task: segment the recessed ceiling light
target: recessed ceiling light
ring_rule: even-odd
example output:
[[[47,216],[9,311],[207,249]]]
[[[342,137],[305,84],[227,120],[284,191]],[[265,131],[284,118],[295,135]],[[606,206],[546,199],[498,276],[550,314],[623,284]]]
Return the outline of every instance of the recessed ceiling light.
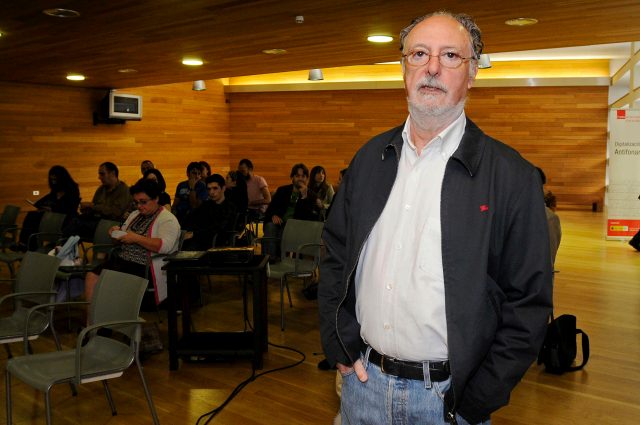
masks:
[[[61,18],[76,18],[80,16],[80,13],[74,10],[69,9],[57,8],[53,8],[51,9],[47,9],[43,10],[43,13],[49,16]]]
[[[121,73],[134,73],[139,72],[135,69],[131,68],[125,68],[121,69],[118,69],[118,72]]]
[[[287,53],[288,52],[284,49],[275,48],[273,49],[268,49],[262,50],[262,53],[272,55],[278,55]]]
[[[197,58],[185,58],[182,60],[182,64],[190,66],[199,66],[203,65],[203,61],[201,59]]]
[[[393,37],[385,35],[373,35],[368,37],[367,36],[367,40],[371,42],[378,43],[387,43],[393,41]]]
[[[66,77],[67,80],[74,81],[81,81],[85,80],[86,77],[84,75],[80,74],[68,74]]]
[[[539,22],[538,21],[538,20],[534,18],[513,18],[515,19],[510,19],[506,21],[505,22],[506,25],[515,26],[526,26],[533,25]]]

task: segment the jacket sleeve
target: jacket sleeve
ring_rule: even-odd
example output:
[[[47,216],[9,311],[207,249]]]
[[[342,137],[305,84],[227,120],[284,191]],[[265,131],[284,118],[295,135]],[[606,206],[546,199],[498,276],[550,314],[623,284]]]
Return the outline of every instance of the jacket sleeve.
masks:
[[[347,286],[343,279],[345,272],[347,254],[346,241],[346,231],[348,222],[347,205],[348,179],[345,175],[340,189],[334,199],[331,212],[325,224],[322,238],[326,248],[326,255],[323,259],[320,268],[320,277],[318,295],[321,339],[325,355],[330,364],[333,365],[337,362],[348,365],[352,363],[339,339],[337,328],[338,309],[341,301],[344,297]]]
[[[501,316],[493,342],[484,358],[468,381],[458,405],[458,411],[469,423],[477,423],[487,418],[490,413],[507,404],[511,390],[515,387],[537,356],[544,337],[547,322],[552,306],[552,273],[550,260],[548,232],[542,190],[534,168],[520,189],[519,196],[511,207],[504,228],[500,261],[497,273],[497,283],[505,293],[505,299],[500,306]]]

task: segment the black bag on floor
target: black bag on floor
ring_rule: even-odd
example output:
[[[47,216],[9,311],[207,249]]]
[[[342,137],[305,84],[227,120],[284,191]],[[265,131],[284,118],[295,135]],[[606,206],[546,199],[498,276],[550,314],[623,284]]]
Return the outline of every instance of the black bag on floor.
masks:
[[[576,316],[565,314],[551,320],[547,327],[547,331],[545,337],[544,342],[538,357],[538,365],[544,363],[546,372],[560,375],[568,371],[576,371],[581,369],[587,364],[589,356],[589,342],[588,335],[576,327]],[[577,354],[577,335],[582,333],[582,363],[576,366],[572,366]]]

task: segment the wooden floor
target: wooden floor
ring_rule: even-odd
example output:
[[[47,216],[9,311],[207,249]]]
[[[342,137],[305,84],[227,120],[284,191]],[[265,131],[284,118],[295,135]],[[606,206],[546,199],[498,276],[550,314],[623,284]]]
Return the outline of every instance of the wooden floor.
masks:
[[[578,316],[578,325],[589,334],[591,341],[591,358],[585,371],[557,376],[545,374],[540,367],[533,365],[512,395],[510,405],[495,413],[491,420],[498,425],[537,424],[596,424],[635,423],[640,417],[640,254],[623,242],[604,240],[604,217],[602,213],[559,211],[563,229],[563,238],[556,264],[555,298],[556,314],[571,313]],[[299,283],[293,283],[294,307],[286,309],[287,327],[285,333],[279,330],[278,290],[275,282],[270,282],[269,339],[272,343],[293,347],[305,353],[306,360],[297,367],[263,376],[248,385],[211,423],[224,424],[329,424],[338,408],[338,400],[334,390],[335,371],[319,371],[315,365],[321,360],[316,302],[301,298]],[[198,417],[221,404],[235,386],[251,375],[250,362],[243,360],[225,363],[183,363],[178,371],[168,371],[167,350],[144,361],[145,371],[162,425],[196,424]],[[111,417],[101,384],[95,383],[80,386],[78,398],[71,397],[68,386],[60,386],[52,390],[53,424],[151,424],[138,376],[133,367],[121,378],[110,381],[119,415]],[[211,290],[205,281],[202,285],[207,304],[196,313],[197,329],[242,329],[240,291],[234,279],[212,281]],[[14,380],[14,424],[44,424],[43,395]],[[265,370],[284,366],[300,359],[300,354],[271,346],[265,358]],[[53,346],[46,337],[34,342],[34,350],[39,353]],[[70,346],[76,333],[65,331],[66,322],[62,320],[57,327],[65,333],[65,343]],[[6,424],[4,409],[0,409],[0,425]],[[160,326],[166,342],[166,318]],[[145,313],[146,320],[156,320],[155,313]],[[6,362],[6,354],[3,349],[0,353],[0,362]],[[14,352],[21,354],[21,346],[14,346]],[[4,400],[4,384],[0,396]]]

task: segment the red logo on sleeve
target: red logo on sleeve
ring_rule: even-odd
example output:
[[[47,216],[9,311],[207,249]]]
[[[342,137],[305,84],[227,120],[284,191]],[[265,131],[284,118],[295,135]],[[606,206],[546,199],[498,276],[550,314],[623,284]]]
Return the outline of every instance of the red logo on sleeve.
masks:
[[[489,206],[485,204],[481,205],[480,206],[480,211],[483,212],[487,212],[489,210]]]

